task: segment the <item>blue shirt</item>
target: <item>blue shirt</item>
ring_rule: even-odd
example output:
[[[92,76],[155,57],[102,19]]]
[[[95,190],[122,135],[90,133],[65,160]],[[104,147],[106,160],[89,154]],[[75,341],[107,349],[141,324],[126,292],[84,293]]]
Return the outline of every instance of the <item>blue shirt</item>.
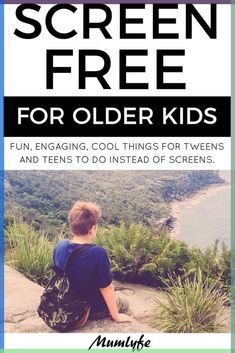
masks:
[[[98,245],[94,245],[83,252],[82,254],[75,256],[69,264],[69,268],[67,270],[67,275],[73,289],[78,293],[81,298],[88,300],[91,305],[91,310],[100,311],[108,309],[99,288],[104,288],[111,284],[112,280],[112,275],[110,267],[110,262],[106,250],[102,247]],[[63,239],[58,242],[54,252],[54,259],[55,265],[61,269],[64,269],[66,262],[73,250],[82,246],[78,244],[74,243],[67,239]]]

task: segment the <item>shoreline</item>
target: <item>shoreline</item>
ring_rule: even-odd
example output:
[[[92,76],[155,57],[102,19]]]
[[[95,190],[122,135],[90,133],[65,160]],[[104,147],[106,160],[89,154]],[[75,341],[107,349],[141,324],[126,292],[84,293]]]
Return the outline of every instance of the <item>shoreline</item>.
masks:
[[[175,219],[174,223],[174,227],[170,233],[173,239],[181,240],[180,237],[180,217],[179,217],[182,206],[183,207],[186,205],[192,207],[200,202],[207,197],[210,196],[218,191],[218,189],[225,188],[229,187],[231,185],[228,181],[224,181],[224,183],[221,183],[213,184],[202,189],[197,192],[191,196],[179,201],[174,201],[169,204],[171,209],[171,216]]]

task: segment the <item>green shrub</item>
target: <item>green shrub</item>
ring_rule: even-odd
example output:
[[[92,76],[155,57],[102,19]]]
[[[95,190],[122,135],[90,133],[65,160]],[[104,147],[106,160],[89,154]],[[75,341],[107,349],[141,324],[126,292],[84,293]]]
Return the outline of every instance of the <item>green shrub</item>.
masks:
[[[218,284],[223,284],[224,291],[229,291],[231,283],[231,251],[223,241],[220,248],[219,246],[219,242],[217,239],[214,244],[202,252],[199,248],[191,248],[191,259],[189,263],[185,267],[185,271],[188,276],[193,276],[197,269],[200,269],[202,272],[203,279],[209,278],[207,280],[212,282],[216,280]]]
[[[194,275],[201,268],[203,279],[207,278],[212,282],[217,281],[217,285],[224,284],[224,290],[228,291],[230,280],[230,260],[231,254],[224,244],[221,251],[219,252],[217,243],[204,253],[199,249],[189,247],[186,243],[173,239],[167,232],[162,231],[159,235],[149,228],[141,224],[133,224],[126,226],[123,222],[119,227],[113,226],[109,228],[100,228],[97,237],[97,242],[106,248],[110,257],[112,270],[115,278],[125,281],[130,281],[158,287],[162,287],[170,283],[169,273],[176,279],[179,275],[182,280],[186,277],[193,281]],[[51,275],[52,252],[59,238],[63,237],[67,232],[67,228],[61,228],[61,235],[53,238],[49,238],[39,230],[35,230],[32,226],[19,220],[13,220],[6,229],[6,235],[5,239],[6,249],[6,262],[21,272],[30,279],[40,284],[45,285],[48,281]]]
[[[162,294],[162,299],[155,297],[155,301],[160,305],[161,313],[156,314],[155,323],[153,324],[165,332],[174,333],[193,333],[216,332],[220,331],[221,325],[219,321],[225,305],[228,301],[228,294],[223,294],[222,289],[222,285],[218,285],[218,283],[210,283],[210,281],[202,279],[202,274],[199,269],[191,282],[189,278],[183,280],[179,277],[176,279],[171,278],[171,284],[167,284],[167,289]]]
[[[222,252],[218,249],[218,241],[204,252],[196,247],[191,247],[182,241],[173,239],[166,231],[162,231],[158,234],[149,228],[141,224],[132,224],[127,227],[123,222],[119,227],[115,226],[108,228],[102,228],[98,230],[97,242],[106,248],[110,257],[112,270],[115,278],[127,281],[132,281],[160,287],[165,286],[165,282],[170,284],[169,273],[176,279],[179,275],[183,279],[186,277],[192,278],[199,268],[202,272],[203,279],[208,278],[213,282],[219,280],[224,286],[224,288],[228,288],[230,281],[230,263],[231,253],[226,246],[222,243]]]
[[[97,236],[97,242],[106,248],[110,257],[112,269],[115,277],[124,280],[135,280],[142,277],[145,272],[151,272],[152,270],[152,253],[153,251],[157,252],[159,247],[157,238],[153,237],[149,229],[140,224],[131,224],[127,228],[123,222],[119,227],[113,226],[107,229],[100,229]],[[146,265],[150,266],[145,270]]]
[[[132,224],[128,227],[123,223],[118,227],[111,227],[107,229],[101,229],[98,234],[97,239],[98,243],[106,248],[110,257],[112,269],[115,277],[122,280],[142,282],[146,284],[158,286],[163,285],[162,278],[167,278],[169,272],[175,273],[176,276],[184,274],[184,265],[190,261],[190,248],[183,242],[174,240],[167,232],[163,231],[158,234],[154,234],[153,230],[141,224]]]
[[[51,275],[51,270],[53,250],[58,239],[57,238],[50,242],[45,235],[38,231],[33,230],[27,223],[19,222],[13,222],[6,230],[6,261],[8,264],[22,273],[31,280],[45,286]]]

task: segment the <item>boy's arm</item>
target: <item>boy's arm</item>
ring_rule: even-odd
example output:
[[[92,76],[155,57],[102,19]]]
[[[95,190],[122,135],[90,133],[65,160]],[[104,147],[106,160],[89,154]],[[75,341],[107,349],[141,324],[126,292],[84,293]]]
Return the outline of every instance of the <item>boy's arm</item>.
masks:
[[[110,313],[113,320],[117,322],[132,322],[135,320],[129,316],[125,314],[119,313],[116,301],[116,296],[112,282],[110,285],[104,288],[100,288],[100,290],[106,303]]]

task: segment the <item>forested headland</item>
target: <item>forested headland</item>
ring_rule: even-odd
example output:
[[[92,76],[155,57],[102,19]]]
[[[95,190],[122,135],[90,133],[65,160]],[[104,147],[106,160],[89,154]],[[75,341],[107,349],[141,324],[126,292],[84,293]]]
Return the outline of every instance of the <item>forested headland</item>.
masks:
[[[192,195],[201,189],[212,184],[223,182],[216,171],[212,171],[6,171],[5,176],[5,224],[7,225],[13,217],[19,217],[33,226],[36,230],[43,229],[47,234],[52,235],[62,227],[66,227],[68,211],[76,200],[86,200],[98,203],[102,209],[102,226],[119,225],[123,222],[128,225],[132,223],[142,223],[147,226],[154,227],[160,219],[170,216],[170,208],[169,203],[175,200],[181,200]]]

